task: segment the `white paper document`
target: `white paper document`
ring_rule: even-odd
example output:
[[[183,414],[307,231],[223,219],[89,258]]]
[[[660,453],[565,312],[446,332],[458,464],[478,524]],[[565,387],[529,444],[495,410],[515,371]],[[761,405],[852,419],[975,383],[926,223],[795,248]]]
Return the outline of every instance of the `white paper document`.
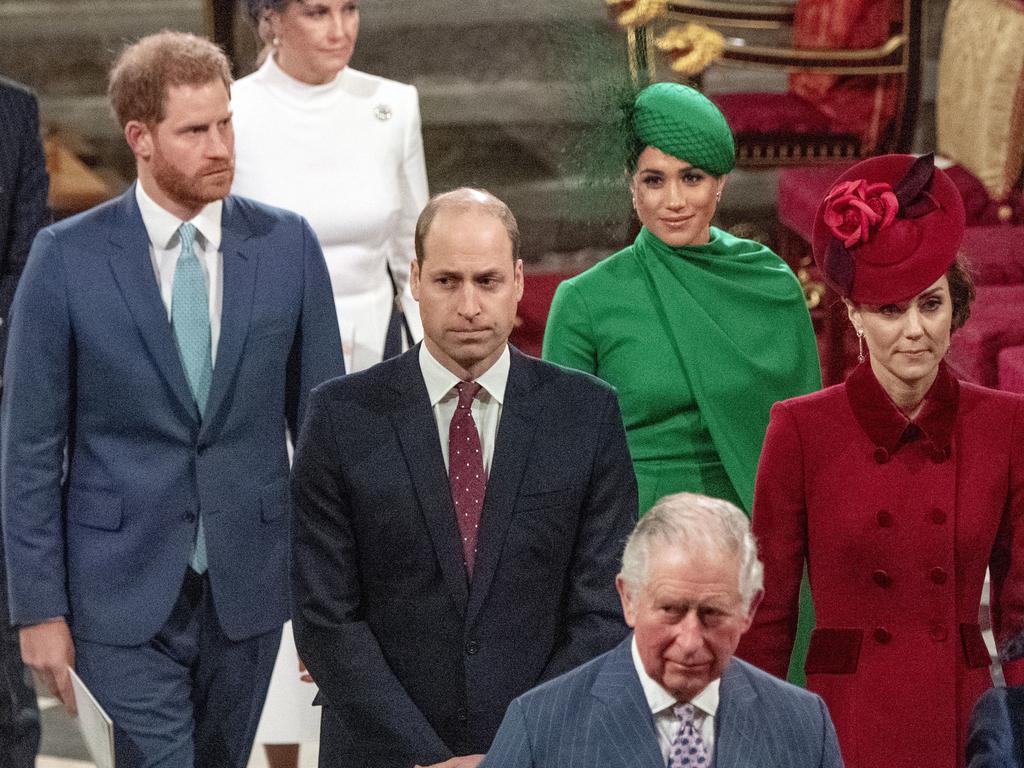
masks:
[[[74,670],[69,667],[78,714],[75,719],[87,748],[97,768],[115,768],[114,738],[112,721]]]

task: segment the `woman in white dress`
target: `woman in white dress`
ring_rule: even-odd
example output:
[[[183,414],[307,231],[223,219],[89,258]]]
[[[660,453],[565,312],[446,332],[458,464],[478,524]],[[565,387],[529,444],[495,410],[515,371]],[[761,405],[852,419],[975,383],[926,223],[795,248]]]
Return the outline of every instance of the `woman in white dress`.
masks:
[[[348,68],[360,22],[356,0],[248,0],[250,12],[271,49],[259,70],[237,82],[232,89],[236,143],[236,168],[233,192],[300,213],[310,222],[321,244],[331,278],[347,370],[353,373],[381,361],[395,294],[387,269],[390,267],[415,341],[422,335],[418,313],[408,288],[409,263],[413,257],[414,226],[428,195],[416,88]]]
[[[331,278],[347,372],[368,368],[382,359],[394,302],[393,276],[414,341],[423,336],[418,312],[408,288],[415,222],[428,197],[416,88],[348,68],[358,34],[359,12],[356,0],[247,0],[249,11],[270,51],[258,70],[234,84],[232,91],[236,147],[235,193],[298,212],[308,219],[321,244]],[[297,764],[298,744],[318,741],[319,710],[310,706],[316,693],[296,654],[289,621],[285,629],[256,741],[265,745],[268,760],[274,768]]]

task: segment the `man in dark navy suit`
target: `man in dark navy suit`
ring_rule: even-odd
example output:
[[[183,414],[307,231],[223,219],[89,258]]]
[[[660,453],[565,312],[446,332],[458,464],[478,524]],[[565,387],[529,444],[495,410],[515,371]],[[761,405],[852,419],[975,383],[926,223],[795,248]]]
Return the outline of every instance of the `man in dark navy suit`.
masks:
[[[8,313],[33,237],[50,220],[47,202],[48,180],[39,128],[38,108],[34,94],[18,84],[0,77],[0,398],[3,385],[3,354],[6,347]],[[0,539],[0,744],[5,746],[0,752],[0,768],[29,768],[34,764],[39,738],[39,725],[34,693],[26,678],[18,647],[17,633],[9,630],[9,617],[2,537]]]
[[[489,746],[508,703],[520,693],[613,647],[627,632],[612,585],[619,551],[637,513],[637,492],[618,404],[612,388],[592,377],[522,355],[507,344],[524,284],[516,221],[504,203],[479,190],[461,189],[433,198],[418,219],[411,283],[423,322],[425,341],[404,355],[314,389],[293,466],[293,619],[300,654],[322,691],[321,766],[410,768],[415,764],[474,767]]]
[[[12,622],[18,625],[23,659],[72,712],[76,707],[67,669],[72,664],[114,720],[117,766],[245,767],[288,610],[287,428],[296,431],[311,387],[344,371],[327,266],[310,227],[297,215],[229,195],[234,160],[227,59],[213,44],[191,35],[164,31],[125,48],[111,71],[109,94],[137,164],[138,182],[115,200],[43,230],[35,240],[12,306],[3,404],[2,499]]]
[[[966,751],[968,768],[1024,768],[1024,686],[993,687],[982,695],[975,704],[970,721]],[[1004,672],[1009,665],[1024,664],[1024,632],[1006,642],[1000,657]]]

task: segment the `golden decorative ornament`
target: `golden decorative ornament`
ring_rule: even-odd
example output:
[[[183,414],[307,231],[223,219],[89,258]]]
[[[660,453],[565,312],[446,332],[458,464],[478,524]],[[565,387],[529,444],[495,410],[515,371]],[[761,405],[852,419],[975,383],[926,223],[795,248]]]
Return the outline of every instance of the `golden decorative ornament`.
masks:
[[[721,57],[724,49],[724,36],[718,32],[701,24],[688,23],[672,27],[661,36],[655,40],[655,48],[669,56],[671,69],[682,76],[690,78],[697,76],[712,63]]]
[[[629,28],[646,25],[663,14],[667,11],[668,0],[606,0],[607,7],[616,17],[616,21],[623,27]]]

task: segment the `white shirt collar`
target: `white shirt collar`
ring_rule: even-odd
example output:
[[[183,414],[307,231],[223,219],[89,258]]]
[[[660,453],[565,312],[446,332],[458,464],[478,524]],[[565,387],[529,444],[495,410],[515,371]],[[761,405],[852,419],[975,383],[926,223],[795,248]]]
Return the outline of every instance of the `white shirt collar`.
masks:
[[[652,714],[657,715],[672,708],[678,703],[675,697],[655,680],[649,676],[641,660],[635,635],[631,639],[631,648],[632,658],[647,702]],[[720,678],[716,678],[688,702],[706,715],[715,717],[719,702],[719,694]]]
[[[432,407],[451,394],[452,389],[462,380],[441,364],[428,350],[426,343],[420,343],[419,363]],[[510,353],[507,343],[502,353],[492,366],[475,380],[488,395],[500,404],[503,404],[504,397],[510,366]]]
[[[158,204],[147,194],[141,182],[135,184],[136,197],[142,219],[152,245],[159,250],[168,250],[176,239],[178,229],[183,222]],[[219,250],[221,239],[221,221],[223,204],[223,200],[216,200],[203,207],[191,221],[208,246],[214,250]]]

